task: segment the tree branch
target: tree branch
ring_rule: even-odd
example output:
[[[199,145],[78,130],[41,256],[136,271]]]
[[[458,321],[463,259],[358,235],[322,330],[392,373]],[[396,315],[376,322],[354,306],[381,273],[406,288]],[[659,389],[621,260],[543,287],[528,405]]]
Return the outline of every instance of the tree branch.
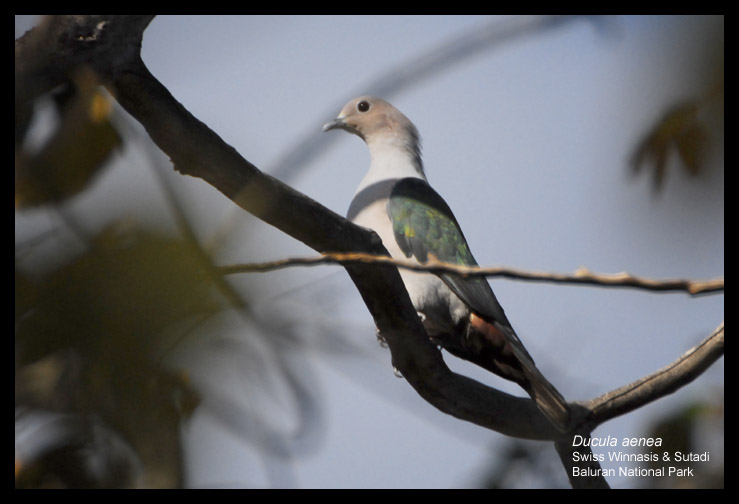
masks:
[[[611,419],[637,409],[642,406],[674,392],[695,379],[724,354],[724,323],[722,322],[708,337],[667,366],[657,371],[632,383],[614,390],[590,401],[581,403],[589,413],[583,425],[590,430]]]
[[[266,272],[293,266],[309,266],[325,264],[339,264],[344,265],[362,263],[390,264],[405,269],[428,272],[437,274],[452,273],[467,277],[500,277],[523,280],[566,284],[587,285],[606,287],[634,288],[657,292],[683,291],[693,295],[721,292],[725,289],[723,277],[705,280],[670,279],[662,280],[633,276],[627,273],[605,274],[594,273],[584,268],[580,268],[572,274],[566,274],[530,271],[506,267],[474,267],[441,262],[432,258],[424,264],[409,260],[396,259],[386,256],[379,256],[362,253],[326,253],[316,257],[290,258],[266,262],[222,266],[218,269],[224,274],[259,272]]]

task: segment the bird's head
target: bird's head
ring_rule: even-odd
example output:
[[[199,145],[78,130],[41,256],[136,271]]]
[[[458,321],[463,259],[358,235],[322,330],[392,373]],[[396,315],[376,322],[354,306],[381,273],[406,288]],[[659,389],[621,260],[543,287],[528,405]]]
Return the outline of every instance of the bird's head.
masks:
[[[360,137],[370,146],[376,141],[404,143],[408,145],[414,145],[419,143],[419,135],[414,125],[407,117],[385,100],[371,96],[362,96],[351,100],[347,103],[336,118],[323,126],[324,131],[335,129],[343,129]]]

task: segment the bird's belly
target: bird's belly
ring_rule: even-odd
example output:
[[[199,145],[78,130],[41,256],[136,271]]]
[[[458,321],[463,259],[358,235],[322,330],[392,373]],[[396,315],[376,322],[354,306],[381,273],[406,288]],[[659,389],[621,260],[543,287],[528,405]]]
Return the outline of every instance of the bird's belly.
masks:
[[[399,272],[415,308],[423,317],[424,326],[431,337],[441,334],[448,334],[455,331],[462,319],[467,317],[469,310],[459,297],[455,295],[447,285],[437,276],[433,274],[413,271],[401,268]],[[353,222],[357,224],[374,230],[380,237],[385,247],[393,258],[415,261],[415,258],[407,258],[398,245],[395,238],[384,200],[379,200],[365,207],[354,217]]]

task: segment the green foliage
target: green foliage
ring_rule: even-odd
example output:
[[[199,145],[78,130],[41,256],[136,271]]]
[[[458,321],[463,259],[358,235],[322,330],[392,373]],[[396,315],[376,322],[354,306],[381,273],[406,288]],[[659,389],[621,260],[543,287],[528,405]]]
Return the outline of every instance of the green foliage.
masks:
[[[652,128],[637,148],[632,159],[632,166],[635,172],[639,172],[644,166],[652,168],[655,189],[660,189],[663,185],[666,174],[670,152],[674,149],[686,170],[692,175],[697,175],[701,168],[706,153],[708,134],[705,127],[698,119],[701,104],[697,101],[687,101],[673,106],[665,114]]]

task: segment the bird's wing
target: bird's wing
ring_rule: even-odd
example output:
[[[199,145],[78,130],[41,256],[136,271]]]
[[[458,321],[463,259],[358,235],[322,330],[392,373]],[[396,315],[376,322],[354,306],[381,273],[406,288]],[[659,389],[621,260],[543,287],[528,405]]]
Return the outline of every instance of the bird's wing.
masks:
[[[417,178],[406,178],[399,181],[394,187],[388,202],[388,213],[392,221],[395,238],[400,248],[407,257],[415,257],[420,263],[425,263],[431,254],[440,261],[458,265],[473,266],[477,265],[459,225],[450,208],[440,195],[425,181]],[[510,324],[486,279],[478,277],[473,278],[444,273],[440,277],[470,309],[492,323],[496,322],[510,328]]]

